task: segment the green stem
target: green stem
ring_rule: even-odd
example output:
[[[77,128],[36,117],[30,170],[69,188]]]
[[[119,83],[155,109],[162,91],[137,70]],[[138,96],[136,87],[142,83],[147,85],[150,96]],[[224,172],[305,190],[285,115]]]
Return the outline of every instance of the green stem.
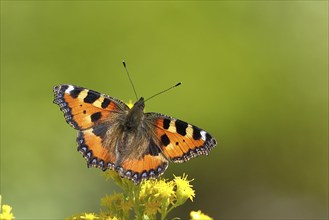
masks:
[[[165,220],[166,217],[169,212],[168,213],[168,208],[170,204],[168,197],[167,199],[164,199],[166,200],[162,202],[163,206],[162,204],[161,211],[161,220]]]
[[[134,210],[135,214],[137,217],[137,219],[142,219],[143,215],[142,210],[140,208],[140,202],[139,198],[140,194],[140,186],[136,187],[138,186],[133,186],[132,189],[132,198],[134,205]]]

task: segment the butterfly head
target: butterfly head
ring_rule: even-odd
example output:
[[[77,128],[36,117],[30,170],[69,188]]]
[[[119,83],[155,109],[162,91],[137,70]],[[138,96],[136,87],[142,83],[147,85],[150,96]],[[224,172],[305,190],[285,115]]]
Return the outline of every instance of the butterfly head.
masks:
[[[143,111],[145,106],[144,98],[142,96],[138,101],[134,103],[134,105],[132,109],[137,108],[135,109],[139,109]]]

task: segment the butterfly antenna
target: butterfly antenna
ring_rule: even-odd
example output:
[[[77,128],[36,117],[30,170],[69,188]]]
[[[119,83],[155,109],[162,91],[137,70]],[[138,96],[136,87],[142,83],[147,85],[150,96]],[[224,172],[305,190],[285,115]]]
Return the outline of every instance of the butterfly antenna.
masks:
[[[123,65],[124,67],[130,82],[134,91],[136,98],[136,100],[138,100],[138,96],[133,83],[130,77],[130,75],[126,66],[126,64],[124,60],[123,61]]]
[[[176,87],[182,84],[180,81],[179,83],[178,83],[175,85],[160,92],[155,94],[156,95],[154,95],[150,97],[143,102],[146,102],[147,100],[151,100],[150,99],[163,93]]]

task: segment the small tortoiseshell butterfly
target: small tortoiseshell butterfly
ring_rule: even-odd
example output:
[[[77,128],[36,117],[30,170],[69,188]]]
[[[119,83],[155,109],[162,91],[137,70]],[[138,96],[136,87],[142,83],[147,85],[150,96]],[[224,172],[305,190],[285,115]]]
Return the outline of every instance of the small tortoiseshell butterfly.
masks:
[[[140,98],[131,109],[123,102],[117,99],[95,91],[72,85],[67,84],[63,84],[54,87],[54,103],[59,105],[60,109],[64,114],[67,123],[79,131],[77,139],[78,149],[87,161],[88,167],[98,167],[105,171],[107,169],[116,170],[121,176],[132,180],[135,184],[139,184],[142,179],[156,178],[163,174],[168,166],[168,161],[179,163],[184,162],[199,155],[208,155],[209,151],[216,146],[216,140],[207,132],[193,125],[172,117],[157,113],[144,113],[144,99]]]

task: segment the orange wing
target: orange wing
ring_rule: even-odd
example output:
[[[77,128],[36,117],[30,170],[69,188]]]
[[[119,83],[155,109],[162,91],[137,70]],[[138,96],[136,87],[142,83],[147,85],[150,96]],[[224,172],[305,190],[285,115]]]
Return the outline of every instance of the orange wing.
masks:
[[[159,153],[156,155],[152,155],[148,153],[138,160],[139,159],[128,159],[124,161],[123,162],[120,166],[116,168],[119,174],[123,177],[125,177],[133,181],[136,185],[140,183],[143,179],[153,179],[158,177],[164,173],[168,166],[168,162],[166,158],[161,154]]]
[[[63,113],[68,124],[79,131],[77,140],[78,146],[78,151],[86,158],[88,167],[94,166],[95,167],[99,167],[103,170],[110,169],[114,169],[115,158],[114,154],[110,152],[108,148],[103,145],[102,140],[104,137],[106,132],[118,115],[113,113],[124,114],[124,111],[129,109],[124,103],[114,98],[99,93],[95,91],[72,85],[62,84],[64,85],[54,86],[54,103],[59,105],[60,108]]]
[[[114,98],[105,95],[95,91],[86,89],[81,87],[71,85],[63,84],[64,85],[55,86],[53,90],[54,90],[54,103],[59,105],[60,108],[63,113],[68,124],[69,124],[74,128],[78,130],[82,130],[90,128],[100,123],[110,116],[111,112],[122,112],[129,109],[124,103]]]
[[[217,143],[215,139],[207,132],[193,125],[187,123],[178,119],[173,118],[168,116],[156,113],[146,113],[147,117],[152,120],[155,127],[155,134],[158,140],[160,146],[164,155],[169,159],[174,162],[180,163],[187,161],[192,158],[196,157],[200,155],[208,155],[211,149],[215,147]]]
[[[87,161],[88,168],[89,167],[98,167],[102,169],[104,171],[107,169],[114,169],[115,165],[115,155],[110,152],[109,151],[105,146],[103,146],[101,137],[96,135],[94,130],[95,129],[91,128],[90,129],[79,131],[77,139],[78,146],[78,150],[84,157]]]

